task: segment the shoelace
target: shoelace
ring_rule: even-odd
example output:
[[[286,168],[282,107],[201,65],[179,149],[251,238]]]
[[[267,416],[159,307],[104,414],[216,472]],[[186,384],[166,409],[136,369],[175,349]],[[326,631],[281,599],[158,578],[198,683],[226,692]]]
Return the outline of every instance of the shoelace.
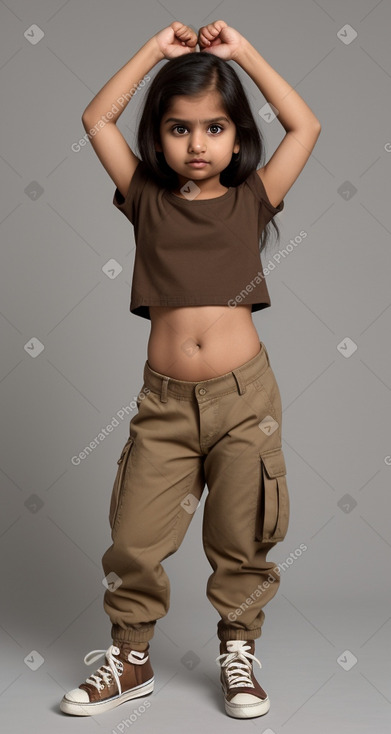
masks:
[[[84,658],[84,663],[89,666],[105,654],[108,665],[102,665],[96,672],[86,679],[86,682],[92,684],[99,690],[103,689],[105,685],[110,683],[110,676],[113,675],[117,684],[119,695],[122,691],[119,677],[122,673],[124,664],[113,656],[119,655],[120,651],[118,647],[112,645],[106,650],[94,650],[89,652]],[[117,665],[119,669],[119,676],[118,674]]]
[[[254,684],[251,678],[251,664],[249,659],[255,660],[261,668],[262,666],[260,662],[254,655],[249,652],[250,646],[244,644],[240,650],[220,654],[216,659],[216,664],[222,667],[226,667],[228,681],[228,685],[231,686],[254,687]]]

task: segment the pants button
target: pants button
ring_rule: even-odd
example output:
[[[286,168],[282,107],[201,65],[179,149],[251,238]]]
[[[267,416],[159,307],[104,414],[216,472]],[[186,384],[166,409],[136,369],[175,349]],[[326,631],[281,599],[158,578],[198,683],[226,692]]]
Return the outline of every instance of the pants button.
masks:
[[[206,389],[202,387],[200,388],[199,389],[199,394],[201,395],[205,395],[207,391],[206,390]]]

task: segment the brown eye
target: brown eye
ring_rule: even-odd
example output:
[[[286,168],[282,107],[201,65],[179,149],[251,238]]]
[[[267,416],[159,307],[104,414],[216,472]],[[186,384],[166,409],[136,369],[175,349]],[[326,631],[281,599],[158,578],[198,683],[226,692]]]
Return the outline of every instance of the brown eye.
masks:
[[[218,124],[214,124],[210,126],[210,130],[212,128],[220,128],[221,130],[225,129],[220,125]]]

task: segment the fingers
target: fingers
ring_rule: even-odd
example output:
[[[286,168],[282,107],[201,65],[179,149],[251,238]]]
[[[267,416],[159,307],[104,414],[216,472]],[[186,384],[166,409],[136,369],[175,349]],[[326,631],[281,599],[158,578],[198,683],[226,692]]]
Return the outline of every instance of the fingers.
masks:
[[[227,27],[227,23],[222,20],[218,20],[201,28],[199,31],[199,39],[200,45],[207,46],[218,36],[223,28]]]
[[[188,47],[195,47],[198,41],[196,33],[189,27],[185,25],[178,21],[174,21],[171,25],[174,31],[175,35],[180,41],[185,43]]]
[[[205,48],[211,45],[214,40],[219,36],[223,28],[228,27],[228,24],[222,20],[218,20],[205,26],[200,29],[198,35],[194,31],[193,29],[179,21],[173,21],[171,24],[171,28],[173,29],[175,36],[182,45],[193,49],[198,43],[200,46]]]

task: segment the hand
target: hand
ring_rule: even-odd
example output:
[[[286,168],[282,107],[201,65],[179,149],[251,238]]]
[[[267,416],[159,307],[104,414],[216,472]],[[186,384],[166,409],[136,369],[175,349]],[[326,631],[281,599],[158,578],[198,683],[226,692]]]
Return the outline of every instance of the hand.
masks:
[[[225,60],[235,59],[239,52],[245,42],[244,37],[233,28],[228,26],[226,22],[222,20],[218,20],[201,28],[198,35],[198,41],[201,52],[211,53]]]
[[[189,53],[195,52],[195,48],[197,44],[197,35],[191,28],[178,21],[173,21],[170,26],[162,30],[155,35],[156,40],[163,57],[169,59]]]

